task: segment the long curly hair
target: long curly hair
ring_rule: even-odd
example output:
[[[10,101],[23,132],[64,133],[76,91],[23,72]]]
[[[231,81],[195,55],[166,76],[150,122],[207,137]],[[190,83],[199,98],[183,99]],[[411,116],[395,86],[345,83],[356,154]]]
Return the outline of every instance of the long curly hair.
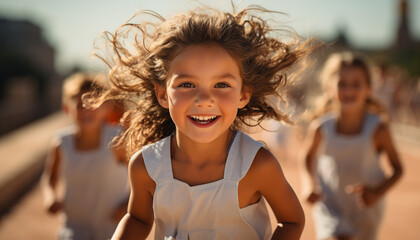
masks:
[[[105,47],[112,50],[113,59],[99,55],[110,67],[110,78],[112,85],[111,89],[99,99],[96,99],[96,103],[110,99],[125,102],[127,110],[122,120],[122,124],[127,128],[118,140],[117,144],[127,144],[129,154],[137,151],[143,146],[173,134],[175,127],[168,110],[160,106],[155,95],[154,84],[163,85],[168,76],[168,72],[171,61],[180,52],[188,46],[211,42],[217,43],[227,51],[238,63],[244,87],[251,89],[252,96],[247,106],[238,110],[237,116],[231,128],[239,129],[252,123],[249,119],[254,119],[254,125],[259,125],[264,119],[269,118],[284,121],[289,121],[287,114],[275,108],[268,96],[281,100],[283,95],[279,92],[286,87],[288,72],[299,62],[315,48],[311,39],[303,40],[287,27],[278,28],[270,27],[267,21],[257,15],[259,14],[283,14],[252,5],[240,11],[224,12],[206,7],[199,8],[165,19],[157,13],[150,11],[142,11],[116,30],[114,34],[105,31],[103,36]],[[140,23],[134,21],[137,17],[144,18]],[[155,21],[144,21],[146,17],[150,17]],[[279,40],[288,36],[288,42]]]

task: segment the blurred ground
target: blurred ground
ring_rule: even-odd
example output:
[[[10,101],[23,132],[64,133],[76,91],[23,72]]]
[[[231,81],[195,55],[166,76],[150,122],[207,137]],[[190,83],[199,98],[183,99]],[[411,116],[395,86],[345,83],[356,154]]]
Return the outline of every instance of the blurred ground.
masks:
[[[395,138],[405,170],[403,178],[397,185],[388,195],[385,216],[380,231],[379,240],[393,240],[397,239],[412,240],[420,239],[420,229],[418,226],[418,220],[420,216],[420,178],[417,177],[420,170],[420,138],[401,136],[400,130]],[[48,215],[42,207],[42,195],[38,184],[36,185],[0,220],[0,240],[20,240],[35,239],[49,240],[55,239],[56,233],[59,226],[59,217]],[[253,138],[263,139],[271,148],[278,158],[282,166],[287,178],[299,197],[301,197],[301,166],[300,162],[296,160],[302,142],[299,134],[289,129],[283,129],[281,134],[277,133],[253,134]],[[315,239],[310,206],[302,201],[306,216],[306,226],[302,238],[304,240],[311,240]],[[288,140],[291,144],[286,144]]]

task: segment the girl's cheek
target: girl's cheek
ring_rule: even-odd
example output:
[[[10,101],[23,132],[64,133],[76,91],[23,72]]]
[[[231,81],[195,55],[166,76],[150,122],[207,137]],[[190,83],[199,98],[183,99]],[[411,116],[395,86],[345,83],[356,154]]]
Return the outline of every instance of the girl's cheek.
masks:
[[[168,94],[168,100],[174,104],[180,104],[194,99],[194,94],[190,91],[173,91],[173,92]]]

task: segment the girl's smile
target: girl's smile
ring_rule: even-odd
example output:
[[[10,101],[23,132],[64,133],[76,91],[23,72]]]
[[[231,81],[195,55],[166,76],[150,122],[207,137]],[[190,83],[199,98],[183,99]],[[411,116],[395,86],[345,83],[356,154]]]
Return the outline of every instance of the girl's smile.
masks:
[[[212,116],[194,115],[189,116],[189,117],[193,123],[194,124],[199,127],[209,127],[213,125],[213,124],[221,117],[216,115]]]

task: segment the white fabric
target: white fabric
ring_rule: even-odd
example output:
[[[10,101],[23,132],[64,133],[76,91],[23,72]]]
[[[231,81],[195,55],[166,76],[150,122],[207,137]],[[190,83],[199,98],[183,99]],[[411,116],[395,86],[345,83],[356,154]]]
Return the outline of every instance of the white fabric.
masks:
[[[246,174],[262,144],[255,141],[244,133],[237,131],[229,149],[225,167],[223,179],[205,184],[192,186],[173,178],[170,151],[171,136],[143,148],[142,153],[148,173],[156,183],[156,188],[153,201],[156,228],[155,239],[174,238],[178,240],[215,239],[268,239],[271,235],[271,226],[268,213],[264,199],[253,205],[240,209],[238,198],[238,183]]]
[[[65,186],[63,203],[65,208],[64,227],[61,232],[61,239],[90,240],[107,239],[111,237],[117,225],[111,218],[113,210],[127,198],[129,194],[128,173],[126,165],[117,162],[113,152],[107,147],[111,140],[119,133],[121,129],[115,126],[103,126],[100,148],[90,151],[76,151],[74,135],[75,131],[74,127],[68,128],[60,132],[57,137],[60,142],[61,164],[60,174],[64,181]]]
[[[365,184],[369,186],[375,186],[384,180],[385,176],[380,166],[378,153],[375,149],[373,141],[373,135],[380,122],[378,115],[366,114],[364,118],[363,129],[360,134],[350,136],[338,134],[336,130],[336,123],[337,119],[333,114],[329,114],[321,120],[321,132],[323,140],[320,147],[317,167],[317,171],[323,194],[323,199],[314,206],[314,219],[318,238],[322,239],[343,234],[349,234],[363,240],[376,239],[376,232],[382,217],[383,207],[383,200],[371,207],[363,209],[358,206],[355,195],[346,193],[346,186],[358,183]]]

